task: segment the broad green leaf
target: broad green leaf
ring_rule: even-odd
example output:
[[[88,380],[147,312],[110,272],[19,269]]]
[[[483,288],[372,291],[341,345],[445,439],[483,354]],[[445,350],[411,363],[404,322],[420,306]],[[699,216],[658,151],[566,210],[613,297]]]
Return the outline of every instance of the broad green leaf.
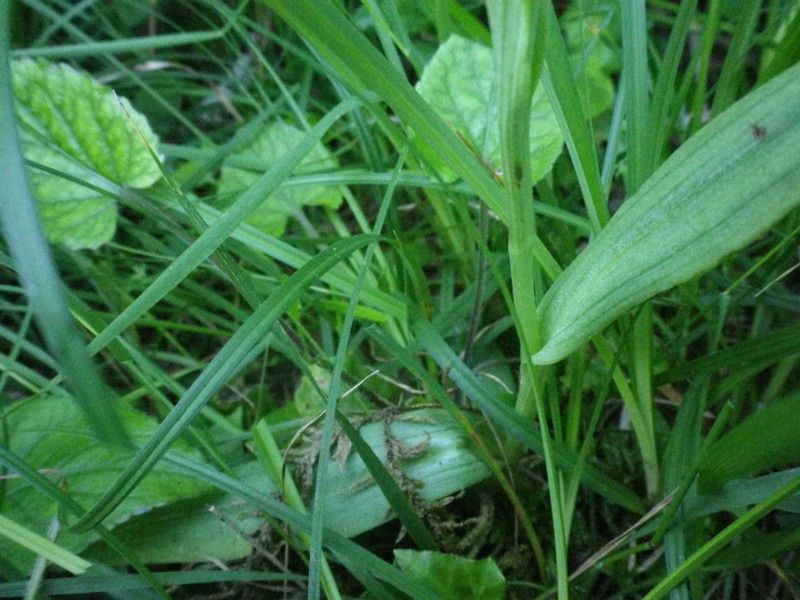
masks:
[[[205,562],[210,555],[221,561],[231,561],[245,558],[251,555],[252,547],[245,536],[255,535],[264,523],[263,515],[234,495],[216,491],[212,493],[168,504],[131,518],[114,529],[114,536],[146,564],[187,563]],[[251,461],[234,469],[240,480],[266,494],[280,494],[271,479],[264,477],[263,471],[257,461]],[[98,541],[83,552],[85,557],[109,564],[123,564],[123,560],[102,541]]]
[[[5,446],[66,488],[75,500],[85,506],[91,505],[111,486],[130,461],[133,451],[111,446],[99,441],[77,405],[64,397],[48,397],[20,401],[11,405],[2,415]],[[160,463],[144,481],[111,515],[107,525],[112,526],[123,522],[132,516],[174,501],[207,493],[210,488],[187,477],[172,472],[167,463]],[[28,527],[41,535],[45,535],[49,525],[58,512],[57,505],[18,477],[3,481],[4,491],[0,505],[0,513]],[[143,444],[157,428],[156,421],[130,408],[124,408],[120,413],[136,444]],[[22,571],[27,571],[33,560],[33,555],[20,546],[0,538],[0,554]],[[77,552],[98,538],[95,534],[79,535],[63,529],[57,541],[58,545],[69,551]],[[196,460],[200,459],[199,453],[178,444],[174,451]]]
[[[569,267],[546,294],[539,309],[544,347],[532,357],[536,364],[549,364],[564,358],[621,315],[651,297],[711,269],[726,256],[755,239],[800,202],[800,171],[797,167],[797,154],[800,144],[800,66],[795,66],[764,86],[752,92],[708,124],[675,153],[654,173],[634,196],[627,200],[602,232]]]
[[[797,420],[800,413],[800,394],[795,394],[760,409],[720,439],[711,447],[700,468],[700,488],[705,491],[716,489],[733,479],[746,477],[769,469],[783,467],[800,461],[800,437],[797,433]]]
[[[490,558],[477,560],[430,551],[394,550],[395,557],[402,570],[413,578],[426,585],[443,600],[467,600],[471,599],[490,600],[502,600],[505,596],[506,581],[494,560]]]
[[[125,98],[117,98],[112,90],[65,64],[55,64],[42,60],[19,60],[12,63],[13,84],[21,137],[25,158],[93,185],[100,183],[103,179],[134,188],[142,188],[153,184],[160,176],[160,172],[147,147],[157,151],[158,140],[144,117],[133,109]],[[115,201],[78,183],[32,167],[29,171],[31,184],[48,238],[55,243],[63,243],[72,248],[95,248],[110,240],[114,233],[117,215]]]
[[[494,63],[491,49],[482,44],[452,35],[438,50],[425,68],[416,88],[420,94],[446,122],[463,137],[488,165],[495,169],[501,169],[500,143],[496,92],[493,88]],[[532,101],[530,129],[531,177],[534,183],[549,171],[562,149],[563,140],[557,120],[542,88],[537,88]],[[444,158],[432,152],[427,152],[430,163],[437,168],[446,179],[454,180],[456,175]]]
[[[337,186],[317,185],[304,187],[280,189],[272,193],[251,215],[246,222],[271,235],[278,236],[283,234],[289,218],[298,212],[302,206],[325,206],[335,209],[341,205],[342,195]],[[235,161],[250,159],[271,164],[298,145],[307,136],[304,132],[286,123],[279,121],[266,126],[252,142],[243,150],[229,157]],[[224,163],[221,172],[219,187],[220,193],[228,196],[226,202],[231,205],[235,200],[234,196],[252,186],[262,174]],[[296,174],[306,172],[332,169],[337,166],[336,161],[321,143],[317,142],[301,162]]]

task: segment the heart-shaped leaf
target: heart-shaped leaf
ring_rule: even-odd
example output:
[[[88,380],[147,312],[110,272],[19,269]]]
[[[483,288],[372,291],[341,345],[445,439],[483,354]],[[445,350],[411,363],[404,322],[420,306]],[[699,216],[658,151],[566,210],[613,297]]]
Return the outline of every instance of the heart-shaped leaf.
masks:
[[[416,88],[419,93],[444,120],[463,137],[488,165],[496,169],[501,168],[499,129],[496,92],[492,74],[494,70],[492,50],[482,44],[454,35],[440,46],[424,70]],[[538,87],[532,101],[530,129],[531,178],[534,183],[549,171],[562,149],[563,138],[553,110],[542,89]],[[443,159],[433,152],[428,152],[428,159],[446,179],[453,180],[457,177]]]
[[[92,185],[100,185],[103,179],[134,188],[142,188],[153,184],[160,176],[160,172],[147,147],[157,152],[158,140],[144,116],[134,110],[126,98],[117,98],[111,90],[66,64],[55,64],[42,60],[19,60],[12,63],[13,84],[21,139],[25,158]],[[95,248],[110,240],[115,230],[117,212],[114,200],[85,186],[55,174],[37,169],[29,169],[29,176],[45,230],[51,242],[64,244],[72,248]]]

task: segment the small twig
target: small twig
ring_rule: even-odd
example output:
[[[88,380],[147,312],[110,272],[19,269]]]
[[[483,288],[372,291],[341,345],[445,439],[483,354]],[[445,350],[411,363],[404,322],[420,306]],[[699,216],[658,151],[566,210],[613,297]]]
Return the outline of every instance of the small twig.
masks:
[[[675,492],[672,492],[663,499],[634,524],[619,535],[592,555],[574,572],[570,575],[569,580],[572,581],[585,572],[593,566],[625,543],[629,537],[641,527],[666,508],[670,504]]]

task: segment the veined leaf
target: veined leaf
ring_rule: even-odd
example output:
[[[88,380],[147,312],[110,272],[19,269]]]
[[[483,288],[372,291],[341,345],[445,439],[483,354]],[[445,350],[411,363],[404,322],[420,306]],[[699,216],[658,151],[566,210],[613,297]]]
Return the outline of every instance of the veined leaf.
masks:
[[[424,70],[416,88],[440,116],[453,127],[491,167],[501,168],[500,139],[496,92],[493,88],[493,77],[494,65],[491,49],[479,43],[453,35],[439,48]],[[537,88],[532,101],[530,127],[531,178],[534,183],[549,171],[562,149],[563,138],[553,110],[542,88]],[[455,180],[456,174],[444,159],[432,151],[427,153],[431,164],[437,167],[446,179]]]
[[[405,573],[428,586],[444,600],[465,600],[475,598],[486,600],[502,600],[505,596],[506,584],[504,576],[492,558],[478,560],[470,559],[460,556],[428,551],[394,550],[395,558]]]
[[[273,236],[279,236],[283,234],[289,217],[293,215],[304,205],[321,205],[336,209],[342,204],[342,196],[338,186],[316,185],[302,188],[279,189],[272,193],[248,218],[246,222]],[[265,127],[253,141],[242,151],[232,155],[230,159],[257,159],[264,162],[272,163],[287,153],[303,140],[305,133],[285,122],[275,122]],[[255,183],[261,174],[227,164],[223,164],[219,187],[221,194],[232,193],[247,189]],[[321,143],[317,142],[302,161],[296,173],[300,175],[305,170],[333,169],[337,166],[336,161]]]
[[[25,158],[93,184],[104,178],[118,184],[137,188],[148,187],[161,176],[140,134],[154,150],[159,142],[143,115],[134,110],[126,99],[116,97],[111,90],[65,64],[55,64],[42,60],[21,60],[12,62],[13,85],[22,146]],[[95,248],[110,240],[114,233],[117,215],[115,202],[82,185],[43,171],[31,168],[29,175],[45,230],[51,242],[64,244],[72,248]]]
[[[800,171],[797,160],[800,143],[800,66],[794,67],[742,99],[697,133],[667,161],[613,217],[606,228],[569,267],[546,294],[539,308],[544,347],[532,357],[536,364],[551,364],[565,357],[621,315],[651,297],[714,267],[721,259],[755,239],[800,202]]]
[[[35,398],[14,403],[1,415],[7,438],[6,447],[67,489],[73,498],[82,504],[89,505],[98,500],[124,469],[134,453],[133,449],[111,447],[99,440],[78,406],[63,396],[44,398]],[[210,487],[172,471],[168,463],[161,463],[155,467],[141,485],[112,514],[109,525],[115,525],[157,506],[207,493]],[[3,493],[0,510],[5,515],[43,535],[58,512],[58,505],[21,478],[11,478],[3,482]],[[135,443],[142,444],[156,431],[158,422],[128,407],[119,412]],[[35,556],[22,547],[0,538],[0,554],[22,571],[28,571]],[[78,552],[97,539],[96,533],[77,535],[65,529],[60,532],[58,543],[65,550]],[[195,460],[201,459],[199,453],[178,442],[173,451]]]

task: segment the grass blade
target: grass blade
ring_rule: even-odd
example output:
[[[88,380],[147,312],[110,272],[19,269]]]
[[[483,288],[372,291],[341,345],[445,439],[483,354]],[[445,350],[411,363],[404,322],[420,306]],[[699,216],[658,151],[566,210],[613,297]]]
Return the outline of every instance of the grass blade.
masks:
[[[91,567],[91,563],[60,547],[56,544],[0,514],[0,535],[8,538],[73,574],[81,574]]]
[[[292,303],[325,272],[343,260],[355,250],[375,240],[373,236],[361,235],[337,242],[314,258],[287,279],[248,319],[211,362],[179,401],[150,440],[139,452],[120,477],[118,481],[72,528],[78,531],[89,529],[106,517],[141,480],[155,462],[159,460],[205,404],[241,365],[241,361],[261,342],[277,320]]]
[[[336,5],[328,0],[317,2],[296,2],[292,0],[262,0],[272,8],[320,53],[342,79],[357,92],[372,91],[390,106],[405,125],[409,127],[435,151],[481,198],[490,208],[504,220],[508,217],[503,191],[478,159],[447,125],[433,111],[408,82],[371,44],[353,25]]]
[[[293,510],[262,492],[224,474],[176,455],[167,458],[172,464],[183,472],[194,476],[222,490],[235,494],[251,503],[255,507],[261,509],[291,526],[307,533],[311,533],[311,518]],[[370,552],[350,540],[332,532],[326,532],[324,537],[326,546],[333,552],[349,561],[357,563],[371,574],[417,598],[424,600],[436,600],[436,596],[418,583]]]
[[[786,358],[796,355],[800,346],[800,324],[786,327],[780,330],[753,339],[749,339],[719,351],[701,357],[658,374],[654,377],[657,386],[698,376],[715,374],[720,371],[727,370],[734,373],[742,369],[758,367],[765,368]]]
[[[49,349],[58,363],[76,400],[80,403],[90,422],[102,440],[117,444],[129,444],[129,438],[113,406],[113,395],[104,382],[89,355],[67,307],[61,287],[61,282],[40,225],[24,167],[17,132],[8,53],[9,41],[8,23],[9,1],[3,0],[0,6],[2,25],[0,33],[0,131],[0,178],[4,183],[6,192],[0,198],[0,218],[7,243],[17,271],[32,305],[36,321]]]
[[[645,596],[643,600],[656,600],[662,598],[683,581],[701,568],[707,561],[724,547],[766,515],[784,500],[797,493],[800,488],[800,477],[787,485],[748,511],[701,547],[676,569],[663,579]]]
[[[505,433],[512,436],[525,446],[538,454],[543,454],[541,435],[537,427],[524,420],[494,394],[483,386],[475,375],[459,358],[418,310],[410,309],[411,325],[419,343],[431,356],[460,389]],[[627,488],[590,465],[585,465],[582,472],[584,483],[610,500],[634,512],[644,513],[644,505],[637,495]],[[569,471],[575,466],[576,458],[574,454],[556,446],[554,452],[556,465],[562,470]]]
[[[605,193],[600,176],[593,134],[590,121],[584,111],[573,76],[567,49],[552,4],[548,2],[545,11],[547,12],[548,42],[546,46],[546,63],[547,67],[542,79],[549,98],[560,124],[576,172],[593,231],[596,235],[604,227],[610,218]]]
[[[181,282],[186,276],[200,264],[230,236],[256,207],[286,179],[335,121],[358,104],[358,101],[348,101],[340,104],[332,110],[311,129],[302,142],[278,161],[247,190],[238,201],[215,222],[180,256],[167,267],[161,274],[136,300],[114,319],[89,345],[92,352],[104,347]]]

